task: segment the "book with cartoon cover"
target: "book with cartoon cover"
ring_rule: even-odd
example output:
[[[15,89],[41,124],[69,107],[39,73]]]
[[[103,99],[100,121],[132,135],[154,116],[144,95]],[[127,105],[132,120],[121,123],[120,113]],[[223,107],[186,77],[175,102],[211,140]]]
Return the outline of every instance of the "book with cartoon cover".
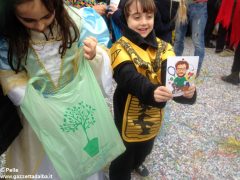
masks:
[[[173,94],[174,98],[175,97],[183,95],[183,92],[188,89],[190,85],[194,83],[196,76],[198,66],[199,56],[177,56],[173,57],[169,57],[167,61],[166,87],[168,87]]]

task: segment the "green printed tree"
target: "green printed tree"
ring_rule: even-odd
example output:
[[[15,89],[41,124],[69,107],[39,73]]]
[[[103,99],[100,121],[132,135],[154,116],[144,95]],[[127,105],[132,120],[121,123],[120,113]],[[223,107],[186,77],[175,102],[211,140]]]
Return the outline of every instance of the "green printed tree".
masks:
[[[83,130],[88,142],[84,149],[92,158],[94,156],[99,152],[98,139],[97,137],[90,139],[87,133],[87,129],[91,128],[95,123],[96,121],[94,116],[94,112],[96,109],[89,105],[83,102],[81,102],[77,105],[70,108],[67,108],[64,114],[64,121],[62,125],[60,125],[61,130],[65,132],[74,132],[80,129],[78,128],[81,127],[82,127]]]

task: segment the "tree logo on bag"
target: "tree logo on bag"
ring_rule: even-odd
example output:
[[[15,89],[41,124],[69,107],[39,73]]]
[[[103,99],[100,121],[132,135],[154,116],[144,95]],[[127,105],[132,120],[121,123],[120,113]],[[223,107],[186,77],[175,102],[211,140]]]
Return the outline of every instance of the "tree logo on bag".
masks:
[[[84,132],[86,136],[88,142],[86,146],[84,147],[84,151],[86,151],[88,155],[92,157],[99,153],[99,151],[98,138],[96,137],[92,139],[89,138],[87,133],[87,129],[88,129],[95,124],[96,121],[94,116],[94,112],[96,109],[89,105],[81,101],[79,104],[70,108],[67,108],[64,114],[64,121],[62,125],[60,125],[61,130],[62,130],[65,132],[74,132],[79,129],[79,126],[82,126]]]

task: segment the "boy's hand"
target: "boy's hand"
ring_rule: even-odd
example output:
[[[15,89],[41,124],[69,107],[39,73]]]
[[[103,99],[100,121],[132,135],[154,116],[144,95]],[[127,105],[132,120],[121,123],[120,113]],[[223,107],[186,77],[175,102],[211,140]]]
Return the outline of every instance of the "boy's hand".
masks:
[[[192,98],[196,89],[196,86],[194,85],[190,86],[188,89],[188,90],[182,92],[184,92],[183,96],[187,98]]]
[[[117,5],[113,4],[109,4],[111,5],[107,6],[107,15],[108,19],[118,8]]]
[[[97,43],[97,39],[93,37],[88,37],[83,41],[84,47],[83,45],[84,56],[86,59],[91,60],[96,56],[96,49]]]
[[[173,96],[171,92],[167,87],[164,86],[161,86],[157,87],[154,91],[154,98],[156,102],[165,102],[173,98]]]

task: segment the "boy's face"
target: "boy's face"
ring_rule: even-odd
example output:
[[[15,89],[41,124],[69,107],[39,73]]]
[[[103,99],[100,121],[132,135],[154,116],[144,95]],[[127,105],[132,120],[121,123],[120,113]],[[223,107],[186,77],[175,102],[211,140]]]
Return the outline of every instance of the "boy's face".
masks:
[[[53,21],[55,17],[55,13],[50,13],[44,5],[41,0],[33,0],[31,1],[27,1],[23,3],[16,6],[16,8],[15,12],[16,16],[23,25],[28,29],[40,32],[44,32]]]
[[[186,74],[187,70],[186,65],[184,64],[179,64],[176,69],[176,74],[177,72],[178,77],[182,77]]]
[[[140,34],[143,38],[147,37],[152,30],[153,30],[154,20],[154,12],[148,13],[143,12],[143,11],[139,2],[135,3],[134,1],[130,6],[129,10],[130,8],[129,16],[127,19],[127,23],[129,28]]]

